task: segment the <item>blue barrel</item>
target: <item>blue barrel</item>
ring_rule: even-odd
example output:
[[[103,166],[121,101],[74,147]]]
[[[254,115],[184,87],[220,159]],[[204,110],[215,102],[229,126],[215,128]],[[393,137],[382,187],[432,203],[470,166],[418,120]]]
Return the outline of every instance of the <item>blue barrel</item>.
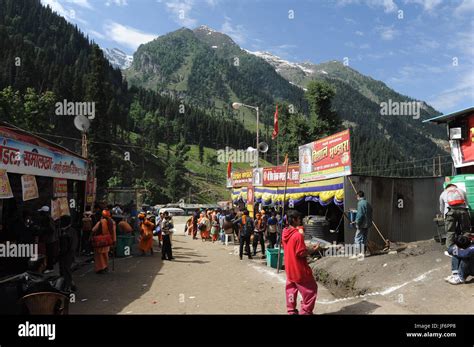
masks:
[[[349,210],[348,213],[350,222],[351,222],[350,226],[351,228],[355,228],[355,224],[353,224],[351,223],[356,221],[357,210]]]

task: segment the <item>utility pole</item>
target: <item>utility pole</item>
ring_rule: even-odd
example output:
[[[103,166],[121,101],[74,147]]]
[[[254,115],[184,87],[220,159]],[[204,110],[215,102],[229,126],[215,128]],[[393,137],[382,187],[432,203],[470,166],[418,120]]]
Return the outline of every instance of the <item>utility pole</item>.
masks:
[[[435,164],[435,159],[433,156],[433,177],[437,176],[436,175]]]

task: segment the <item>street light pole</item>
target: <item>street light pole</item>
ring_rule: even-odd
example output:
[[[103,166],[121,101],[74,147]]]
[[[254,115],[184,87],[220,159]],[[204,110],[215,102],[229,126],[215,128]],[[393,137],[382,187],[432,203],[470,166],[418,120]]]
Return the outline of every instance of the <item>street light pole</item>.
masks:
[[[256,110],[257,115],[256,122],[257,120],[256,129],[256,145],[257,159],[256,168],[259,168],[259,121],[259,108],[258,106],[254,106],[248,105],[242,103],[236,102],[235,101],[232,105],[232,107],[236,110],[237,110],[242,106]]]

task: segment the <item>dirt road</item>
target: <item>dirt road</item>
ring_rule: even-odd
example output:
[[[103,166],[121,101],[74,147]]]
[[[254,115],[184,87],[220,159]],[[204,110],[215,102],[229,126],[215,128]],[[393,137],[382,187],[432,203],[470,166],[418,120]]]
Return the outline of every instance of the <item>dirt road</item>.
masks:
[[[117,258],[115,262],[115,270],[105,275],[98,275],[94,273],[92,264],[84,267],[74,273],[74,277],[79,289],[75,302],[71,306],[71,314],[215,314],[219,313],[230,314],[286,314],[284,288],[286,279],[284,271],[277,274],[275,269],[267,267],[265,261],[260,259],[239,261],[237,246],[232,245],[226,246],[220,243],[204,242],[182,234],[183,225],[179,223],[176,227],[178,231],[173,237],[173,249],[175,261],[161,261],[161,253],[157,253],[153,256],[133,256],[126,258]],[[319,297],[325,300],[333,300],[332,296],[324,287],[320,286]],[[326,313],[338,308],[322,305],[316,308],[315,313]]]
[[[192,237],[183,235],[183,225],[175,221],[177,231],[173,237],[173,249],[175,261],[161,261],[161,253],[157,253],[153,256],[133,256],[115,259],[115,270],[105,275],[94,274],[92,263],[74,272],[74,278],[79,289],[76,298],[70,309],[70,314],[286,314],[285,299],[285,272],[277,274],[275,269],[267,267],[265,261],[260,259],[248,260],[239,260],[237,246],[193,240]],[[374,296],[343,298],[336,298],[320,283],[315,314],[345,314],[414,313],[403,303],[398,303],[395,290],[390,297]]]

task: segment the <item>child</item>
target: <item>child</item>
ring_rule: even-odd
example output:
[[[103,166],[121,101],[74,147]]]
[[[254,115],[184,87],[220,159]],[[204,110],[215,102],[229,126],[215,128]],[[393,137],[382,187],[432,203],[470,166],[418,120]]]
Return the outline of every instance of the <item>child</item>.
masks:
[[[302,218],[300,213],[294,210],[288,212],[288,220],[289,226],[285,227],[282,234],[282,241],[285,254],[284,259],[287,278],[286,285],[286,295],[287,309],[289,314],[298,314],[296,303],[298,292],[302,295],[301,309],[302,314],[312,315],[316,300],[318,288],[311,269],[308,264],[306,258],[308,251],[304,241],[304,234],[300,232]],[[319,244],[312,246],[313,251],[318,250]]]

